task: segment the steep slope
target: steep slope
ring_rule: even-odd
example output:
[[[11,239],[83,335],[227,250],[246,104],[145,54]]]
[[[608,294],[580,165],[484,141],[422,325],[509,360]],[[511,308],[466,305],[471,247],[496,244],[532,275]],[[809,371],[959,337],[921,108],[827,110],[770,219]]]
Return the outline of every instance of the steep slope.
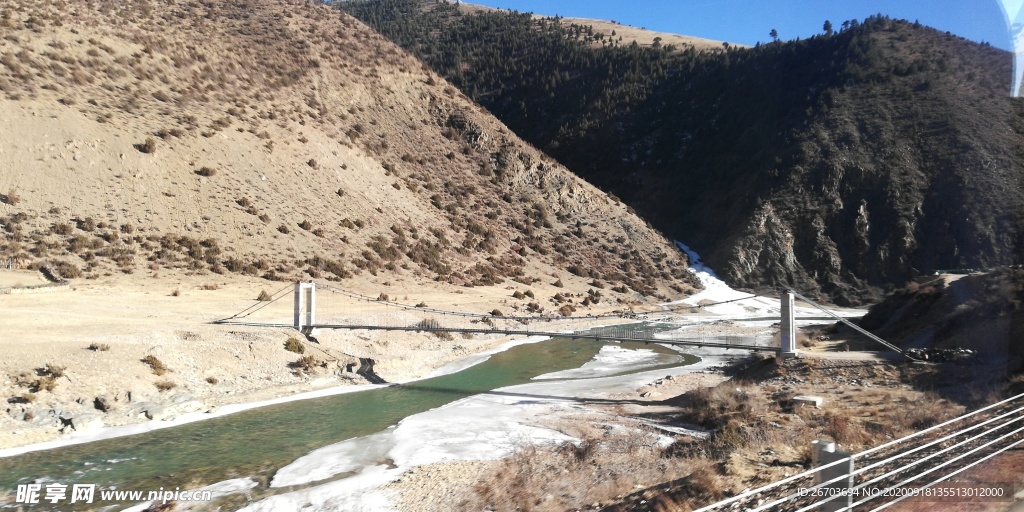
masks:
[[[938,268],[983,267],[1020,261],[1024,252],[1021,147],[1021,102],[1008,97],[1011,54],[924,27],[880,16],[843,23],[841,31],[805,40],[710,52],[618,45],[590,27],[555,27],[552,23],[512,13],[465,15],[446,3],[426,10],[412,9],[413,0],[364,0],[342,5],[428,62],[529,141],[547,151],[578,174],[625,200],[656,226],[691,245],[734,286],[788,285],[850,305],[877,299],[883,290]]]
[[[997,367],[1004,365],[1007,372],[1019,372],[1024,362],[1024,346],[1021,342],[1024,331],[1024,271],[1019,268],[1002,268],[988,273],[967,275],[948,283],[941,278],[920,285],[915,283],[888,296],[880,303],[875,305],[860,322],[863,327],[879,334],[906,348],[965,348],[978,351],[979,358]]]
[[[0,9],[0,213],[6,238],[0,245],[0,260],[14,259],[16,265],[52,264],[69,276],[95,277],[105,272],[184,267],[199,272],[241,272],[278,280],[308,276],[343,279],[360,272],[473,285],[495,284],[511,278],[524,282],[572,277],[576,287],[598,280],[648,295],[684,294],[694,285],[682,254],[627,209],[537,152],[408,54],[345,14],[308,0],[182,1],[6,1]]]

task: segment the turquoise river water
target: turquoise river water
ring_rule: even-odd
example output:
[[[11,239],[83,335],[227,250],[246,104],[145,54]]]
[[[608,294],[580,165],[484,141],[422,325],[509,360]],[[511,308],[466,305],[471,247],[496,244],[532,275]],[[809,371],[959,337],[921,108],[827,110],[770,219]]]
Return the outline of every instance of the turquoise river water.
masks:
[[[276,470],[315,449],[344,440],[375,433],[397,423],[407,416],[435,408],[465,397],[502,387],[526,383],[538,375],[579,367],[594,357],[605,343],[556,337],[544,342],[520,345],[493,355],[484,362],[455,373],[413,383],[275,405],[145,433],[69,446],[0,459],[0,496],[13,492],[19,483],[36,482],[85,483],[122,489],[195,488],[231,478],[250,476],[265,485]],[[622,343],[622,348],[643,348],[655,350],[674,362],[661,367],[692,363],[697,359],[687,355],[679,363],[679,353],[657,345]]]

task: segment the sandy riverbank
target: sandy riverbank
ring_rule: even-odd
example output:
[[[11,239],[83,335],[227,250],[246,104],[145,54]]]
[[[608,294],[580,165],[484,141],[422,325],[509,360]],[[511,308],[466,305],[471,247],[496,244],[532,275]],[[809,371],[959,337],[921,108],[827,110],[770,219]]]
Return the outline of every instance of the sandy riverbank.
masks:
[[[303,338],[290,328],[211,324],[251,306],[260,291],[289,293],[288,284],[235,276],[193,276],[165,272],[160,276],[114,276],[100,280],[75,282],[54,292],[0,295],[0,335],[4,356],[0,361],[0,393],[9,403],[0,418],[0,449],[21,447],[69,436],[74,439],[94,438],[103,427],[130,425],[212,413],[236,404],[252,404],[327,388],[368,384],[357,372],[361,358],[374,360],[374,371],[390,383],[421,378],[450,364],[494,349],[510,341],[506,336],[478,335],[447,340],[426,333],[369,331],[318,331],[319,346],[305,341],[305,356],[313,356],[320,364],[311,372],[298,372],[290,366],[301,356],[283,348],[290,337]],[[365,279],[347,285],[367,294],[390,293],[393,300],[476,313],[490,312],[497,305],[512,313],[521,307],[505,286],[469,288],[431,283],[394,285]],[[374,303],[353,306],[345,297],[322,292],[318,296],[319,322],[341,322],[353,317],[416,323],[414,315]],[[291,324],[291,296],[286,296],[244,320]],[[35,285],[39,278],[32,272],[0,272],[3,282]],[[159,371],[142,361],[151,355],[167,369]],[[47,366],[61,369],[48,385]],[[611,309],[611,303],[604,308],[592,308],[588,313]],[[72,421],[74,428],[64,426],[60,418]],[[538,296],[550,292],[538,284]]]

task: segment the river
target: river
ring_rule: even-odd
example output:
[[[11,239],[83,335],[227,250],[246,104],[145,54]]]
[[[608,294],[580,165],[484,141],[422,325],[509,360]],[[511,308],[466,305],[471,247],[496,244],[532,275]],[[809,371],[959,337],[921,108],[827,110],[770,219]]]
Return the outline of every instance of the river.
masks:
[[[473,395],[530,382],[538,376],[555,383],[586,376],[626,373],[688,364],[698,360],[658,345],[622,344],[558,338],[546,341],[519,345],[490,356],[486,361],[447,375],[352,393],[274,405],[161,430],[46,450],[0,459],[0,489],[13,489],[24,482],[97,484],[101,488],[136,489],[190,489],[230,479],[249,477],[259,484],[249,495],[263,497],[279,492],[268,486],[278,471],[309,453],[348,440],[385,432],[406,418]],[[600,367],[602,347],[606,353],[612,350],[627,355],[625,364]],[[318,479],[308,477],[296,479],[297,485],[311,484]],[[341,470],[328,475],[336,479],[352,472]],[[389,465],[387,460],[370,461]]]

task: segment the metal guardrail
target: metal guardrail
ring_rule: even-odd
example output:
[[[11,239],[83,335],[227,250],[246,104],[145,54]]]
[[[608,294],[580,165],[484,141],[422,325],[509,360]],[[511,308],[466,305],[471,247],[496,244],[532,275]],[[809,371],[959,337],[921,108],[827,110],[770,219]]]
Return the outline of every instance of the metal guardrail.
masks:
[[[702,512],[741,508],[749,512],[776,510],[803,512],[817,509],[834,511],[859,510],[878,511],[915,496],[932,496],[927,490],[1024,442],[1024,393],[904,437],[743,493],[696,510]],[[839,469],[849,467],[837,477],[821,481],[822,471]],[[800,485],[800,491],[787,493],[781,490]],[[950,427],[972,419],[976,420],[954,429]],[[920,445],[910,445],[910,441],[923,439]],[[940,434],[932,439],[923,438],[930,434]],[[752,507],[743,506],[754,502]]]

